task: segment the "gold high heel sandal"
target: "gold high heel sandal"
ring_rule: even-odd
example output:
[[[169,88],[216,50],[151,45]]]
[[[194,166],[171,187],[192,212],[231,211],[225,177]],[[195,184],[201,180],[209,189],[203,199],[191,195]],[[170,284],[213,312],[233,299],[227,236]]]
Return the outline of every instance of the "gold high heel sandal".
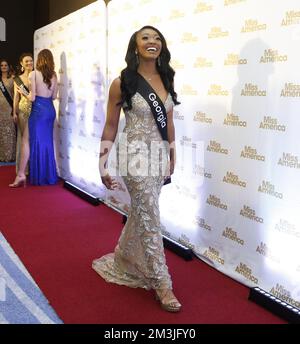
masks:
[[[160,297],[158,294],[156,290],[155,289],[155,294],[156,300],[158,300],[162,309],[169,312],[178,312],[180,311],[182,306],[174,295],[175,294],[169,298],[166,296],[173,290],[169,289],[168,289],[164,292],[162,289],[162,294]],[[163,302],[164,299],[167,299],[167,302]]]
[[[23,186],[25,189],[26,185],[26,175],[25,177],[21,177],[17,175],[14,182],[11,184],[9,184],[9,187],[13,188],[17,188]]]

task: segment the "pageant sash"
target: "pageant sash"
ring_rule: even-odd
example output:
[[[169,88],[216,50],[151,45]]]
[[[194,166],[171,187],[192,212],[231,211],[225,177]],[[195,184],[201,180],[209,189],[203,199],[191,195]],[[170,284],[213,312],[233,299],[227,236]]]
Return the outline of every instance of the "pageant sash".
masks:
[[[29,90],[22,80],[19,76],[15,76],[14,78],[14,82],[21,88],[26,95],[27,95],[31,92]]]
[[[2,79],[0,79],[0,89],[2,92],[7,101],[11,107],[12,109],[13,107],[13,101],[9,93],[6,88],[4,83]]]
[[[155,120],[160,133],[164,141],[168,141],[167,124],[167,115],[165,107],[163,103],[159,97],[154,90],[146,80],[138,73],[138,87],[137,92],[139,92],[147,102],[151,109],[151,111]]]
[[[141,95],[146,101],[150,107],[152,113],[162,138],[164,141],[168,141],[167,122],[167,115],[165,107],[162,101],[148,82],[138,72],[138,85],[137,92],[141,94]],[[171,183],[171,176],[165,179],[164,185]]]

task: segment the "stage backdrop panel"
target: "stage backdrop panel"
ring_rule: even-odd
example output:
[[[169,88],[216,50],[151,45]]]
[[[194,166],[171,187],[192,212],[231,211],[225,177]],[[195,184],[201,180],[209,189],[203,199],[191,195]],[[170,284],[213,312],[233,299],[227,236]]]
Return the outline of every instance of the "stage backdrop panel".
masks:
[[[36,52],[43,47],[49,47],[54,51],[57,65],[61,70],[60,79],[62,84],[60,101],[57,105],[59,114],[56,140],[60,175],[94,194],[99,195],[98,159],[99,141],[104,124],[105,96],[104,84],[106,61],[108,84],[125,68],[124,59],[129,39],[133,32],[147,24],[157,26],[165,36],[172,54],[172,65],[177,72],[175,83],[181,105],[176,107],[174,112],[178,152],[176,169],[172,184],[164,187],[161,196],[161,218],[165,227],[164,234],[191,248],[197,256],[220,271],[248,286],[259,286],[291,304],[299,308],[300,296],[300,195],[300,147],[298,140],[300,97],[300,72],[298,65],[300,58],[300,8],[298,0],[275,1],[271,0],[171,0],[112,0],[108,6],[108,49],[105,45],[105,11],[102,3],[98,2],[62,20],[38,31],[35,36]],[[119,191],[102,194],[108,204],[126,213],[130,205],[129,196],[121,179]],[[115,171],[116,159],[112,154],[109,169]],[[119,131],[123,129],[125,119],[122,115]]]
[[[57,165],[60,177],[72,183],[95,196],[103,196],[103,189],[98,170],[100,144],[99,144],[105,121],[106,101],[106,26],[106,7],[103,1],[98,1],[36,31],[34,37],[34,49],[35,57],[41,49],[47,48],[51,50],[54,56],[56,68],[59,80],[59,98],[55,103],[57,114],[57,121],[55,127],[55,141]]]
[[[298,192],[300,185],[300,147],[298,140],[300,97],[300,72],[298,66],[300,55],[300,6],[297,0],[278,2],[270,0],[217,0],[213,1],[177,0],[167,1],[151,0],[129,1],[114,0],[109,3],[109,40],[108,59],[109,81],[113,80],[125,66],[124,59],[131,33],[148,24],[155,26],[165,35],[172,55],[172,65],[177,72],[175,83],[181,105],[176,107],[174,111],[178,153],[177,164],[172,184],[164,187],[161,196],[161,217],[165,227],[164,234],[193,249],[196,255],[220,271],[249,286],[258,285],[294,305],[299,307],[300,297],[300,252],[297,248],[300,243],[300,197]],[[117,192],[109,192],[108,201],[126,212],[130,202],[124,185],[120,179],[121,189]],[[115,168],[116,163],[112,158],[111,169]]]

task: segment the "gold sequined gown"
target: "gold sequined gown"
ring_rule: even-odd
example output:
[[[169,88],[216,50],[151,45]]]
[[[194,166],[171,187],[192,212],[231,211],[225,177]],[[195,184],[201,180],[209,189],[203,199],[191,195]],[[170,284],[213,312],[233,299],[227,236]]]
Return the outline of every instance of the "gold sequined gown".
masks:
[[[16,169],[17,173],[18,173],[20,161],[21,147],[22,143],[22,139],[26,126],[28,126],[28,120],[31,112],[32,102],[22,95],[19,103],[18,124],[17,144],[16,157]],[[26,175],[28,172],[28,165],[26,168]]]
[[[5,97],[0,90],[0,161],[4,162],[15,161],[16,143],[16,132],[15,125],[13,121],[12,112],[12,108]],[[5,79],[4,83],[7,90],[13,99],[13,78],[10,78],[6,81]]]
[[[131,198],[131,205],[127,222],[124,227],[114,252],[93,261],[93,269],[108,282],[135,288],[156,289],[172,288],[172,283],[166,263],[162,238],[159,207],[159,196],[164,180],[165,168],[168,157],[167,149],[164,145],[159,158],[149,161],[148,156],[153,142],[163,142],[148,104],[140,94],[136,93],[132,98],[132,110],[125,110],[126,123],[123,133],[127,135],[128,147],[127,164],[126,162],[123,143],[119,144],[118,150],[119,154],[119,168],[128,167],[128,174],[123,178]],[[156,171],[158,167],[160,172],[149,177],[146,173],[136,173],[135,169],[148,164],[148,170]],[[170,93],[165,102],[167,112],[174,106]],[[137,160],[137,152],[141,153]],[[142,147],[139,142],[143,143]]]

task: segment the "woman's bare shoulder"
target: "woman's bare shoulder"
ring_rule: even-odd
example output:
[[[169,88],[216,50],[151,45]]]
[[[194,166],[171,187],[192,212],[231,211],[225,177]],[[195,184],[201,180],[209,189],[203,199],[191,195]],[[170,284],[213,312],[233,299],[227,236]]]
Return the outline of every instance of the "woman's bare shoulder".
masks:
[[[121,89],[121,80],[119,76],[118,78],[116,78],[112,81],[111,85],[111,89],[113,86],[113,88],[117,88]]]
[[[119,98],[121,94],[121,79],[119,78],[117,78],[113,80],[110,87],[110,94],[114,96]]]

